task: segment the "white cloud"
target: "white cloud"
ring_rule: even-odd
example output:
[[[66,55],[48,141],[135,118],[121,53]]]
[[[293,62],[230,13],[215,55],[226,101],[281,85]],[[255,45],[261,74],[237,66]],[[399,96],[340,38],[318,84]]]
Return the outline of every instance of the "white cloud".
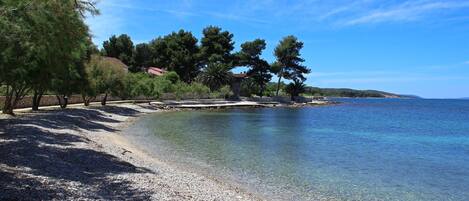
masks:
[[[393,7],[381,9],[373,10],[364,15],[354,18],[347,20],[341,24],[346,25],[354,25],[370,23],[374,23],[394,21],[411,21],[416,20],[422,18],[427,14],[437,11],[452,9],[460,9],[469,7],[469,2],[455,2],[445,1],[441,2],[425,1],[409,1]]]

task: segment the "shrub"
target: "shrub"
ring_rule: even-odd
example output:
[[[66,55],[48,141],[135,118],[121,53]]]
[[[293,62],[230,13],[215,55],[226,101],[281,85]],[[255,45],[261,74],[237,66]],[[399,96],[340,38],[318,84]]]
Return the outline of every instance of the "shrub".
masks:
[[[190,96],[199,98],[206,94],[208,94],[210,93],[210,89],[206,86],[202,84],[198,83],[193,83],[189,84],[182,82],[177,82],[173,87],[173,92],[178,100],[186,96],[190,95]]]
[[[124,83],[124,87],[119,96],[124,99],[133,98],[141,96],[144,96],[148,98],[152,98],[156,99],[160,97],[162,93],[170,91],[171,86],[171,82],[163,78],[156,77],[152,77],[144,73],[130,73],[125,76],[123,83]]]
[[[177,84],[175,83],[179,82],[180,78],[178,74],[175,72],[172,71],[165,73],[163,76],[164,79],[168,80],[173,84]]]

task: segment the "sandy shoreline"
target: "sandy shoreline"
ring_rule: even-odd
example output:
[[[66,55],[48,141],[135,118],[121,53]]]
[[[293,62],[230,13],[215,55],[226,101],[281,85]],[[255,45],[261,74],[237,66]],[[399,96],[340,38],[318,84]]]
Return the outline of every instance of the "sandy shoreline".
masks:
[[[231,184],[193,172],[189,168],[185,169],[173,166],[160,160],[156,157],[150,155],[136,145],[130,144],[124,136],[130,133],[121,134],[120,132],[141,115],[162,111],[145,104],[138,105],[127,103],[123,104],[85,108],[77,107],[61,110],[47,110],[36,113],[25,112],[14,118],[0,118],[0,190],[0,200],[74,200],[78,199],[85,200],[232,200],[262,200],[263,198]]]

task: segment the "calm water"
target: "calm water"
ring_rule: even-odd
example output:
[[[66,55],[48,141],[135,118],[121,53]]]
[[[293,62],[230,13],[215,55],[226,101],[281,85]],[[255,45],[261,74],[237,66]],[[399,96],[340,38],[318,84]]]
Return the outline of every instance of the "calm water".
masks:
[[[457,100],[406,100],[384,99],[344,99],[344,104],[336,106],[301,108],[283,108],[239,109],[204,111],[172,112],[151,115],[143,118],[130,129],[146,148],[157,154],[166,156],[168,161],[183,165],[189,165],[218,176],[233,179],[252,189],[273,199],[300,200],[310,200],[324,198],[333,198],[341,200],[469,200],[469,101]]]

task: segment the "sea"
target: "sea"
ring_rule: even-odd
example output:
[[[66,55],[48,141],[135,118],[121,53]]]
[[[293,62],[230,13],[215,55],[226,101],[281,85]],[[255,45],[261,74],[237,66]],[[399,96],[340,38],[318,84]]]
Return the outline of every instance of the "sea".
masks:
[[[145,116],[136,121],[127,130],[130,139],[139,144],[150,153],[170,163],[237,184],[270,200],[439,200],[450,200],[465,201],[469,200],[469,100],[419,99],[360,99],[344,98],[336,99],[340,104],[327,106],[291,108],[248,108],[181,111],[156,113]]]

